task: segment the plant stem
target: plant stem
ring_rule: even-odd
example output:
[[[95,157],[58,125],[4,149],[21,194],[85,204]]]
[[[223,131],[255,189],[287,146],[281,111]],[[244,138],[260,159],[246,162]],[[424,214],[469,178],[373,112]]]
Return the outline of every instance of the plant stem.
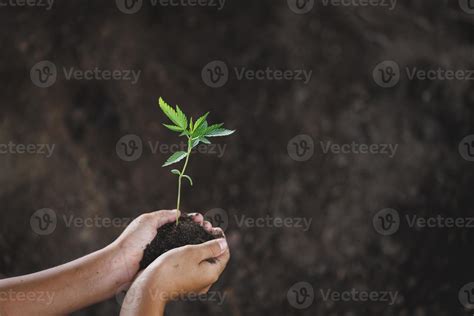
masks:
[[[178,186],[177,205],[177,209],[178,211],[180,206],[181,188],[182,178],[185,173],[191,152],[192,148],[191,145],[191,137],[188,137],[188,144],[187,153],[184,165],[182,169],[178,178]],[[176,225],[178,225],[179,219],[178,213],[177,212],[176,221]]]

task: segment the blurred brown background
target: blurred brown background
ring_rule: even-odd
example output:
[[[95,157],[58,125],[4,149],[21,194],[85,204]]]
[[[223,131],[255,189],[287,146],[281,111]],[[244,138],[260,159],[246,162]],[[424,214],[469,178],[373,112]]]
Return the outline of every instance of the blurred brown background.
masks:
[[[2,278],[29,273],[64,263],[109,244],[123,229],[119,227],[67,227],[59,220],[53,233],[40,236],[29,222],[36,210],[49,208],[58,216],[121,218],[132,218],[145,211],[175,207],[176,178],[161,166],[169,153],[152,153],[146,142],[175,143],[177,137],[159,124],[165,120],[156,103],[159,95],[194,116],[211,110],[210,120],[239,131],[233,136],[217,140],[226,149],[222,158],[210,153],[191,156],[190,171],[196,185],[191,189],[186,185],[183,192],[183,209],[189,211],[225,210],[229,218],[227,231],[233,258],[214,290],[227,295],[222,305],[211,302],[174,303],[168,310],[169,315],[458,315],[467,314],[457,297],[462,285],[473,281],[472,228],[412,228],[402,225],[397,233],[386,237],[375,232],[372,222],[374,214],[383,208],[394,208],[402,215],[467,217],[472,213],[473,164],[460,156],[457,145],[466,135],[473,134],[474,94],[472,80],[408,80],[404,73],[396,87],[381,88],[371,75],[378,62],[394,59],[401,67],[473,69],[474,15],[463,10],[457,1],[399,1],[394,8],[325,5],[317,1],[307,14],[295,14],[286,1],[226,1],[223,7],[155,6],[146,1],[137,13],[123,14],[114,1],[60,1],[51,8],[0,7],[0,144],[55,144],[52,156],[7,153],[0,155],[0,271]],[[294,69],[313,71],[309,84],[292,80],[238,80],[232,67]],[[321,299],[320,289],[351,290],[399,291],[397,302],[335,302]],[[323,153],[319,144],[324,139],[335,143],[398,144],[396,156]],[[142,71],[136,84],[122,80],[66,80],[62,68],[131,70]],[[309,229],[241,226],[235,218],[243,215],[254,219],[265,216],[313,219]],[[29,72],[41,60],[50,60],[58,69],[57,81],[47,89],[34,85]],[[229,68],[229,81],[220,88],[209,87],[201,75],[204,66],[215,60],[224,61]],[[304,162],[294,161],[287,152],[288,142],[301,133],[314,138],[314,155]],[[305,309],[294,308],[287,298],[288,289],[301,280],[314,287],[315,301]],[[143,153],[136,161],[126,162],[116,152],[117,141],[131,133],[143,140]],[[117,315],[120,307],[115,298],[82,311],[76,315]]]

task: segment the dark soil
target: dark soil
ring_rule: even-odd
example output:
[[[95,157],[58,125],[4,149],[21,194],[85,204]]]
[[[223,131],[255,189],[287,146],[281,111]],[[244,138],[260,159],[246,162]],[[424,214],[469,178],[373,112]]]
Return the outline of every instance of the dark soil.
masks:
[[[144,269],[162,254],[172,249],[191,244],[193,245],[202,243],[217,238],[205,230],[188,216],[181,216],[177,226],[175,222],[166,224],[161,227],[157,230],[157,234],[153,241],[148,245],[144,251],[144,255],[140,263],[140,270]]]

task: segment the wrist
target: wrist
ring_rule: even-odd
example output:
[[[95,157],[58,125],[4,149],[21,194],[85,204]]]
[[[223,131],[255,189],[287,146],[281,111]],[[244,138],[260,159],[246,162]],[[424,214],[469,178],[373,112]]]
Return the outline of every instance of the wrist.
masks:
[[[134,263],[128,256],[124,250],[119,243],[114,242],[103,249],[104,255],[109,264],[108,267],[110,267],[109,275],[117,285],[117,290],[125,284],[131,283],[138,272],[139,267],[139,263]]]

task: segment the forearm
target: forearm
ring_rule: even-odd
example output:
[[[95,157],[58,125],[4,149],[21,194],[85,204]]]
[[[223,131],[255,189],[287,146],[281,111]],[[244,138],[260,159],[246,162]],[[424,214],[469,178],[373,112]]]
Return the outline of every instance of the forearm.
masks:
[[[120,286],[127,281],[126,275],[122,269],[110,269],[110,267],[125,267],[119,254],[112,245],[91,254],[60,266],[40,272],[8,279],[0,280],[0,304],[7,315],[48,315],[67,314],[84,307],[112,297]]]

